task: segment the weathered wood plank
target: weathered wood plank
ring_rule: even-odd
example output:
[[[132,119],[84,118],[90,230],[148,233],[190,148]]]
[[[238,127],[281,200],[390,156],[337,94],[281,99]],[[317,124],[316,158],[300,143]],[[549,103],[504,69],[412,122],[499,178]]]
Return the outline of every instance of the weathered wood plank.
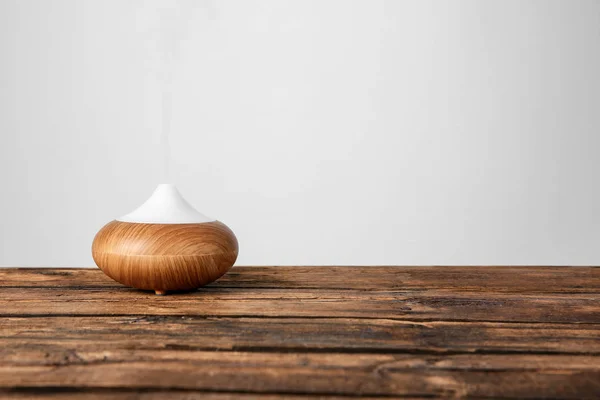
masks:
[[[506,370],[527,371],[559,371],[600,370],[600,355],[550,354],[496,354],[474,353],[447,354],[443,353],[428,354],[326,353],[294,352],[275,352],[205,351],[158,349],[134,349],[130,347],[115,347],[107,343],[90,350],[77,350],[66,344],[58,343],[47,347],[36,349],[26,345],[18,345],[1,351],[0,366],[55,366],[128,363],[136,362],[181,363],[185,362],[222,368],[242,366],[254,366],[278,368],[303,368],[308,367],[316,369],[342,368],[371,371],[378,370],[426,369],[437,370],[500,371]]]
[[[160,297],[120,286],[96,270],[0,270],[0,397],[18,398],[40,395],[44,398],[307,398],[337,396],[356,396],[418,398],[450,397],[523,398],[596,398],[600,389],[600,268],[513,267],[238,267],[220,281],[199,291]]]
[[[547,324],[533,323],[429,322],[363,319],[263,318],[210,318],[143,316],[121,316],[117,317],[77,317],[3,318],[0,333],[0,358],[7,358],[11,349],[29,346],[33,349],[51,349],[55,346],[68,346],[79,351],[93,351],[108,343],[116,349],[166,349],[219,351],[224,350],[253,351],[320,351],[355,353],[382,352],[416,352],[543,353],[600,354],[600,325]]]
[[[235,267],[227,274],[208,287],[264,288],[284,289],[369,290],[451,289],[457,291],[487,291],[529,293],[600,293],[600,267],[495,267],[491,266],[475,267],[338,267],[331,266],[317,267],[282,267]],[[117,289],[124,287],[105,276],[98,268],[82,269],[24,269],[0,268],[0,287],[50,287],[62,289],[82,287],[108,287]]]
[[[323,291],[294,291],[278,289],[258,290],[216,288],[183,294],[175,294],[164,297],[133,289],[116,291],[101,289],[84,289],[61,291],[45,288],[27,288],[27,296],[23,296],[23,288],[2,288],[0,292],[0,316],[21,315],[25,309],[27,315],[145,315],[247,316],[282,317],[326,317],[387,318],[409,320],[449,320],[482,321],[600,323],[600,303],[596,297],[588,294],[544,294],[530,295],[510,293],[450,292],[446,290],[369,292],[340,290]]]
[[[191,390],[265,393],[330,395],[337,394],[358,395],[438,396],[507,397],[511,398],[543,397],[579,398],[600,389],[600,357],[546,356],[496,356],[454,355],[448,356],[386,355],[294,354],[187,352],[106,351],[94,353],[79,352],[69,362],[47,365],[0,364],[0,386],[22,387],[26,388],[62,386],[76,388],[183,389]]]
[[[56,399],[99,400],[216,400],[280,400],[284,399],[295,400],[319,399],[328,400],[357,399],[355,395],[341,396],[343,395],[327,396],[320,395],[316,397],[311,395],[276,394],[246,393],[237,392],[231,393],[198,391],[192,390],[146,389],[142,391],[135,390],[102,388],[91,388],[51,388],[27,388],[23,390],[0,390],[0,397],[4,400]],[[364,400],[370,400],[395,397],[391,396],[359,396]],[[420,399],[427,398],[431,400],[432,396],[422,397],[409,397],[401,396],[402,400]]]

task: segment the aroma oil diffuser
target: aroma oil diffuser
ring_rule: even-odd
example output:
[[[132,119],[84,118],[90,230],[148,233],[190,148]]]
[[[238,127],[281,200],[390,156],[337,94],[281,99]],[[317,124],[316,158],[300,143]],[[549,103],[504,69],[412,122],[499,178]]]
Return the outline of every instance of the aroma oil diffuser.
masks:
[[[217,279],[226,273],[235,263],[238,253],[238,242],[232,231],[223,223],[207,217],[195,210],[181,195],[174,185],[161,184],[144,204],[130,214],[108,223],[95,236],[92,247],[93,260],[105,274],[122,284],[140,289],[152,290],[159,295],[165,294],[169,291],[191,290],[196,289]]]

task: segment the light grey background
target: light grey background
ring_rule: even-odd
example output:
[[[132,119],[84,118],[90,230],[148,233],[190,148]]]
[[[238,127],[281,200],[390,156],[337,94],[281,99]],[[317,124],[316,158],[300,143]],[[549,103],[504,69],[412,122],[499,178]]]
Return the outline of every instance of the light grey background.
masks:
[[[175,62],[172,146],[172,180],[199,211],[224,221],[236,232],[242,249],[237,264],[598,264],[600,260],[600,156],[600,1],[372,1],[274,1],[198,1],[178,33],[183,39]],[[0,0],[0,266],[93,266],[89,246],[100,226],[140,205],[162,179],[159,142],[161,116],[152,27],[143,25],[149,2],[113,0]]]

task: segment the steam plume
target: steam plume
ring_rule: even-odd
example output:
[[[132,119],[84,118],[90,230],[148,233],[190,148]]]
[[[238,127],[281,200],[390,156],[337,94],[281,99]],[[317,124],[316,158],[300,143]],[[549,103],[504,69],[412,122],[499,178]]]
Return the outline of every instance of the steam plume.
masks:
[[[162,96],[162,124],[159,140],[162,153],[162,183],[171,183],[170,165],[171,161],[169,136],[171,129],[174,70],[179,59],[181,44],[187,34],[189,26],[199,2],[192,0],[144,0],[139,2],[136,14],[136,28],[138,33],[142,35],[145,65],[155,76],[161,86]]]

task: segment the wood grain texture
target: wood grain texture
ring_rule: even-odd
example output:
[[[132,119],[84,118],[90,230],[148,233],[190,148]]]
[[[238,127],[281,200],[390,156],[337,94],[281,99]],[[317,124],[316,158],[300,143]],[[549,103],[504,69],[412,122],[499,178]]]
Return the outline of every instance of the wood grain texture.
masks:
[[[226,225],[217,221],[208,223],[188,224],[150,224],[113,221],[104,226],[97,234],[92,244],[92,254],[95,262],[105,274],[120,283],[140,289],[153,290],[158,294],[164,294],[168,291],[195,289],[217,279],[226,273],[234,264],[238,254],[238,245],[236,237]]]
[[[0,269],[0,397],[14,399],[36,398],[131,399],[207,399],[414,398],[597,398],[600,391],[600,279],[597,268],[519,267],[235,267],[229,274],[197,291],[162,297],[116,284],[97,270],[57,269]]]
[[[111,349],[175,349],[187,351],[244,351],[291,352],[296,351],[313,353],[326,352],[342,352],[350,354],[381,353],[456,353],[549,354],[600,355],[599,330],[600,324],[567,324],[456,322],[438,321],[434,322],[400,321],[384,319],[328,318],[232,318],[161,316],[128,316],[82,317],[48,317],[4,318],[9,325],[3,330],[7,336],[0,337],[0,343],[8,353],[18,346],[33,342],[40,344],[46,349],[53,345],[72,346],[80,350],[97,350],[97,342],[109,336]],[[72,321],[77,321],[77,328],[71,327]],[[8,358],[15,358],[7,353],[1,353]],[[53,340],[59,336],[62,340],[58,343]]]
[[[600,267],[566,267],[552,266],[544,267],[522,266],[480,266],[476,267],[454,266],[370,266],[366,267],[352,266],[288,266],[266,267],[241,267],[237,266],[207,288],[214,287],[255,290],[259,289],[328,290],[361,291],[370,292],[395,290],[416,291],[432,290],[441,291],[445,290],[454,293],[472,292],[487,293],[522,293],[526,294],[553,293],[570,295],[575,293],[588,294],[600,294]],[[124,289],[121,285],[92,269],[56,268],[27,269],[12,268],[0,270],[0,287],[99,288]]]
[[[267,289],[252,290],[206,286],[197,291],[172,295],[166,300],[160,297],[148,298],[147,293],[123,287],[109,291],[96,288],[80,288],[61,292],[55,288],[29,288],[27,297],[23,299],[22,288],[4,288],[0,301],[0,316],[19,316],[21,310],[26,308],[29,315],[46,315],[50,312],[56,315],[64,315],[64,310],[69,310],[70,315],[138,315],[142,314],[163,315],[196,315],[222,317],[258,316],[263,317],[338,317],[374,319],[381,318],[414,321],[446,320],[451,321],[477,321],[567,323],[594,323],[600,320],[600,310],[595,299],[587,294],[521,294],[486,292],[457,292],[430,289],[421,291],[413,290],[372,291],[320,290],[317,297],[312,289],[305,290],[295,289],[292,294],[287,289]]]

